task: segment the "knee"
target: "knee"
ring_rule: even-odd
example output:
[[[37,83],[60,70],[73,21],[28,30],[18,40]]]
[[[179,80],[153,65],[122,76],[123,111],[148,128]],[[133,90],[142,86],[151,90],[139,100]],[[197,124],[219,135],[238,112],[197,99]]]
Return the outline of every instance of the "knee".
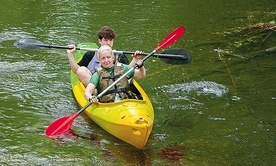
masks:
[[[77,71],[77,75],[81,76],[85,75],[88,71],[89,70],[85,67],[82,66],[78,68]]]
[[[87,86],[91,77],[91,74],[89,70],[85,67],[79,67],[77,71],[77,74],[80,81],[86,86]]]

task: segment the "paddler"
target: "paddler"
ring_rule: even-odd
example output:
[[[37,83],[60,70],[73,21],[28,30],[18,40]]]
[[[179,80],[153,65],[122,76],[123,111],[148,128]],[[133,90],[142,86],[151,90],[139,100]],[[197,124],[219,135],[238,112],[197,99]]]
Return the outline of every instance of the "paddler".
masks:
[[[92,95],[92,94],[96,88],[99,94],[112,84],[115,80],[120,79],[120,81],[113,87],[108,90],[105,94],[100,97],[100,102],[107,103],[125,99],[130,98],[135,98],[135,94],[130,91],[129,79],[133,78],[136,79],[142,78],[146,76],[146,70],[141,59],[141,56],[138,51],[133,55],[133,59],[136,59],[135,64],[137,67],[129,73],[124,78],[119,78],[126,72],[132,68],[132,66],[123,64],[115,60],[115,55],[114,55],[110,46],[104,45],[99,48],[97,56],[99,62],[101,66],[92,76],[85,90],[84,96],[89,102],[97,103],[98,99]]]
[[[100,65],[98,61],[94,51],[90,51],[86,52],[81,60],[77,63],[74,58],[74,55],[76,51],[76,46],[74,45],[68,45],[69,48],[73,48],[67,50],[68,59],[69,59],[70,66],[73,72],[77,74],[80,81],[86,86],[87,86],[92,75]],[[98,41],[101,46],[106,45],[107,45],[112,48],[114,43],[114,40],[116,36],[115,31],[111,28],[107,26],[104,26],[99,30],[97,35],[98,37]],[[134,57],[130,63],[126,56],[123,54],[116,54],[116,60],[120,62],[125,64],[129,64],[130,66],[134,66],[136,61]],[[140,53],[142,53],[141,50]]]

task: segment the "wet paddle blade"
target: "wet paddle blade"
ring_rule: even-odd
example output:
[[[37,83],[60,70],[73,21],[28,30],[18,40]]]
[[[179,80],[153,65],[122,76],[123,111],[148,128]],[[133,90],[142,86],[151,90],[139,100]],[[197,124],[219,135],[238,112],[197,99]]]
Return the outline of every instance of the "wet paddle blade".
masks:
[[[51,123],[45,131],[45,135],[48,137],[56,137],[71,130],[71,127],[74,120],[78,115],[76,112],[75,114],[74,114],[70,116],[68,116],[62,117],[58,119]]]
[[[45,44],[40,41],[39,41],[35,39],[34,39],[22,38],[24,39],[20,39],[16,41],[15,40],[14,46],[21,49],[36,49],[49,48],[66,49],[73,49],[66,46],[59,46],[51,44]],[[80,48],[75,48],[78,50],[80,50]],[[83,50],[87,50],[88,51],[87,49],[83,48]]]
[[[31,39],[23,38],[21,39],[20,39],[14,42],[14,46],[21,49],[41,49],[43,48],[38,45],[43,45],[43,43],[35,39]]]
[[[178,27],[167,36],[164,40],[160,42],[156,48],[154,49],[156,52],[161,49],[166,47],[174,43],[180,38],[181,38],[185,31],[185,27],[184,26],[180,26]]]
[[[192,59],[191,55],[189,51],[185,49],[180,48],[178,49],[173,49],[167,50],[162,52],[162,54],[170,55],[172,56],[164,57],[159,57],[162,61],[169,64],[178,65],[182,65],[190,63]]]

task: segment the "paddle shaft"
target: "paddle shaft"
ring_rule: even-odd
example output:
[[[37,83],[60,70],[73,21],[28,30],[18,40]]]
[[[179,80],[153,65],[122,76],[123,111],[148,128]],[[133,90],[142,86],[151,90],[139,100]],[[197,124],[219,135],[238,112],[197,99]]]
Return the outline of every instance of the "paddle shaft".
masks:
[[[179,59],[186,60],[188,59],[188,55],[183,55],[161,54],[156,54],[152,55],[152,56],[160,58]],[[60,46],[48,44],[35,44],[36,46],[41,47],[49,48],[64,49],[73,49],[66,46]],[[126,54],[133,54],[136,52],[126,51],[121,51],[113,50],[113,53]],[[76,50],[91,51],[96,51],[94,52],[98,51],[98,49],[86,48],[81,48],[77,47]],[[143,55],[147,55],[150,53],[143,53]]]

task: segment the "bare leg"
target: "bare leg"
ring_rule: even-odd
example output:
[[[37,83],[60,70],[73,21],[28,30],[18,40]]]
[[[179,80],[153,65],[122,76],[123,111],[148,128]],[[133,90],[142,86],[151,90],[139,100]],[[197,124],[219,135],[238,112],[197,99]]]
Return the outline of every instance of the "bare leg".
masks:
[[[77,69],[77,73],[78,77],[80,80],[85,86],[85,88],[88,84],[92,75],[91,76],[91,72],[85,67],[80,67]]]
[[[85,86],[85,88],[88,84],[90,80],[92,75],[90,71],[85,67],[79,67],[77,71],[77,74],[79,79]],[[97,93],[97,89],[95,89],[93,93],[95,96]]]

